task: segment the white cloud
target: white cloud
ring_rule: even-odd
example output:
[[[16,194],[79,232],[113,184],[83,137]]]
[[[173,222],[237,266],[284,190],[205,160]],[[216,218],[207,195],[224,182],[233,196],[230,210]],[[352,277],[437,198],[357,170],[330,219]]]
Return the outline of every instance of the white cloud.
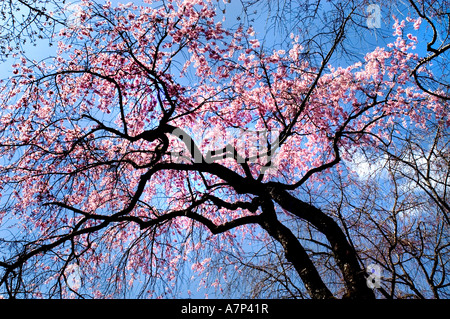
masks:
[[[379,156],[373,159],[368,159],[366,155],[362,151],[357,151],[352,153],[352,160],[344,161],[349,169],[355,172],[360,180],[367,180],[373,177],[383,175],[386,173],[385,166],[388,159],[386,155]]]

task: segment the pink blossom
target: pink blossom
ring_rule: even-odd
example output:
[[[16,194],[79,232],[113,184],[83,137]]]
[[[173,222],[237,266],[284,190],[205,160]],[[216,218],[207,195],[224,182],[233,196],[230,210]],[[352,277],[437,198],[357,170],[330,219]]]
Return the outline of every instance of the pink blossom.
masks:
[[[422,22],[422,17],[421,19],[420,17],[416,19],[414,25],[414,29],[417,30],[419,29]]]

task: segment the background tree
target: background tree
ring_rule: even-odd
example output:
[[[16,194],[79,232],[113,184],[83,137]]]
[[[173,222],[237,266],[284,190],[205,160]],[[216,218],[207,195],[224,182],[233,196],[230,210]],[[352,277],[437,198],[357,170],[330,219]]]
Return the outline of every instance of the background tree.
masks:
[[[9,57],[18,51],[23,53],[24,49],[29,45],[36,46],[39,41],[45,39],[51,47],[52,43],[52,39],[56,31],[63,26],[69,26],[73,9],[69,1],[41,0],[36,1],[24,0],[4,0],[0,2],[0,21],[1,25],[0,40],[0,52],[2,60]]]
[[[418,44],[417,37],[406,32],[407,22],[417,29],[420,16],[394,22],[395,41],[366,54],[363,60],[334,68],[357,11],[353,1],[339,3],[340,12],[328,31],[305,40],[294,33],[287,44],[259,40],[254,27],[243,24],[228,28],[217,14],[215,1],[147,1],[145,6],[101,4],[83,1],[77,12],[78,22],[58,31],[58,51],[55,58],[38,62],[22,57],[13,64],[13,76],[3,82],[0,148],[1,155],[2,225],[0,285],[5,296],[81,297],[178,296],[193,272],[198,272],[201,285],[226,291],[230,278],[238,278],[244,269],[264,282],[241,293],[248,296],[330,298],[335,297],[362,298],[410,296],[429,297],[417,286],[425,283],[412,275],[411,255],[422,269],[433,298],[448,295],[448,282],[445,275],[448,240],[445,233],[448,175],[426,173],[414,160],[416,146],[428,152],[429,172],[446,165],[448,112],[445,92],[424,90],[412,74],[421,57],[413,51]],[[351,164],[362,158],[366,156],[388,156],[393,187],[365,189],[355,177]],[[404,174],[430,195],[439,210],[420,210],[417,220],[436,219],[425,228],[399,218],[399,212],[414,209],[415,189],[400,189],[395,182]],[[234,140],[222,133],[239,129],[245,132],[271,132],[276,138],[262,140],[266,144],[255,150],[272,154],[252,159],[255,148],[249,140]],[[392,274],[378,293],[367,287],[365,266],[375,261]],[[425,134],[436,132],[436,146],[430,147],[409,135],[418,128]],[[378,209],[384,191],[394,195],[395,205]],[[383,215],[391,217],[395,232],[383,226]],[[319,49],[305,51],[303,40]],[[401,258],[392,258],[400,250]]]

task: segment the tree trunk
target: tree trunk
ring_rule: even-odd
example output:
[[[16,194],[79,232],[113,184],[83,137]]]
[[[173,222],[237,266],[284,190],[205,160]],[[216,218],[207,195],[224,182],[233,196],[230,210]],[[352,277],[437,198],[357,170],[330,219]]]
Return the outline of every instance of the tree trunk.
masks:
[[[262,206],[263,209],[262,220],[260,224],[269,234],[281,244],[284,249],[286,258],[294,267],[300,276],[311,298],[316,299],[329,299],[334,297],[331,291],[327,288],[305,250],[293,233],[277,219],[273,204],[271,200],[265,200]]]
[[[330,244],[337,264],[343,276],[347,291],[344,298],[361,299],[375,299],[374,293],[367,285],[365,276],[365,272],[360,266],[358,261],[356,252],[347,240],[345,234],[339,226],[334,220],[319,209],[292,196],[287,191],[278,189],[274,187],[269,190],[272,198],[283,208],[302,219],[307,221],[317,228],[317,230],[325,235]]]

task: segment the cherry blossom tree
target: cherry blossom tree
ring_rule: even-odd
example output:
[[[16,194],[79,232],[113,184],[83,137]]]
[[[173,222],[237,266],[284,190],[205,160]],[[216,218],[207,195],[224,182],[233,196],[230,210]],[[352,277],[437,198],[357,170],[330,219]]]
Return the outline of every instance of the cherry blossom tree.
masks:
[[[413,77],[420,88],[430,94],[448,100],[449,98],[448,92],[450,88],[450,84],[447,80],[449,75],[449,70],[446,62],[448,58],[450,50],[449,35],[450,23],[448,9],[449,5],[448,1],[438,2],[429,2],[425,1],[416,3],[415,1],[410,0],[411,7],[415,10],[418,16],[417,23],[426,22],[429,28],[430,35],[426,44],[427,55],[420,59],[412,71]],[[426,66],[430,69],[436,69],[442,76],[438,77],[429,76],[425,73],[418,72],[422,66]]]
[[[308,58],[299,35],[293,33],[285,49],[267,48],[251,26],[228,27],[217,13],[215,1],[186,0],[144,1],[146,5],[99,3],[82,0],[77,13],[78,24],[70,24],[57,32],[57,56],[37,62],[17,53],[11,77],[2,82],[0,127],[1,176],[0,245],[0,286],[3,297],[93,297],[98,298],[179,296],[179,290],[196,277],[201,285],[224,291],[231,278],[243,278],[242,271],[250,266],[271,276],[282,267],[283,278],[276,281],[292,297],[321,298],[375,298],[379,294],[369,287],[365,268],[376,256],[359,234],[371,238],[371,223],[379,217],[376,210],[369,212],[357,234],[347,226],[353,216],[326,204],[323,198],[335,203],[334,185],[341,179],[341,192],[358,189],[349,165],[363,152],[381,152],[385,146],[396,147],[404,131],[419,129],[427,132],[429,122],[439,123],[441,132],[449,128],[447,92],[424,90],[410,72],[434,76],[420,61],[417,37],[406,28],[419,29],[420,16],[394,22],[395,41],[366,54],[363,60],[344,67],[332,64],[354,15],[352,9],[336,22],[333,39],[324,44],[314,59]],[[363,191],[357,201],[364,205]],[[229,135],[237,130],[246,134]]]

